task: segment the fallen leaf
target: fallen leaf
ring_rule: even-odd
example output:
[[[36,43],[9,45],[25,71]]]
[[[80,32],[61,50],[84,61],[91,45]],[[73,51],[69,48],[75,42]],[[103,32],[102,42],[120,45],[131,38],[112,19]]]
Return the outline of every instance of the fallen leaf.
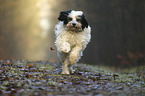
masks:
[[[50,49],[51,51],[56,50],[52,47],[50,47]]]

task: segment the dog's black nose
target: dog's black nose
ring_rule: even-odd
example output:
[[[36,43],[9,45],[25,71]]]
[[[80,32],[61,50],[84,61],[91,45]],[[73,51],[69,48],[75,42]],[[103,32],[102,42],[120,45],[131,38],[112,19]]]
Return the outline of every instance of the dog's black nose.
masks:
[[[72,23],[73,27],[75,27],[76,23]]]

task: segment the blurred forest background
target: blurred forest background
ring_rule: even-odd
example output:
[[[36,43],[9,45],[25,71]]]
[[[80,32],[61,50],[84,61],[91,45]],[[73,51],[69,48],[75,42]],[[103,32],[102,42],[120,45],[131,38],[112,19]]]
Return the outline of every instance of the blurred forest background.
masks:
[[[90,25],[92,28],[92,37],[91,42],[88,46],[84,52],[84,56],[82,58],[80,62],[90,64],[105,64],[111,66],[128,66],[145,65],[145,0],[0,0],[0,59],[12,59],[16,60],[20,59],[33,60],[47,60],[50,62],[57,62],[58,60],[56,52],[56,49],[54,45],[55,36],[53,30],[55,25],[58,21],[57,18],[60,11],[72,9],[77,10],[82,10],[86,16]]]

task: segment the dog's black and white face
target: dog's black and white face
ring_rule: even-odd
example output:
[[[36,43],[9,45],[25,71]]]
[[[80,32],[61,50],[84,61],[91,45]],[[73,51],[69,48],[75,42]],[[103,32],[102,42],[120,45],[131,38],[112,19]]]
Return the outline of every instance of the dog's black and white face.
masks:
[[[58,20],[63,21],[65,26],[67,27],[65,28],[69,31],[78,32],[82,32],[80,31],[84,30],[85,27],[88,28],[88,23],[85,17],[85,16],[82,11],[81,11],[67,10],[69,11],[64,11],[60,12],[60,14],[58,18]]]

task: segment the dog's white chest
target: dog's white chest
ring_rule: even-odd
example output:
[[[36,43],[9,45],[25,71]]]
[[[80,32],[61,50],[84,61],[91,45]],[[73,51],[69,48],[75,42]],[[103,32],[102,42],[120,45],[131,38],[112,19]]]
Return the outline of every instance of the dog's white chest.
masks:
[[[66,41],[67,42],[72,46],[74,46],[79,45],[84,43],[85,38],[81,33],[77,33],[65,32],[65,35],[64,33],[62,39],[63,37]]]

